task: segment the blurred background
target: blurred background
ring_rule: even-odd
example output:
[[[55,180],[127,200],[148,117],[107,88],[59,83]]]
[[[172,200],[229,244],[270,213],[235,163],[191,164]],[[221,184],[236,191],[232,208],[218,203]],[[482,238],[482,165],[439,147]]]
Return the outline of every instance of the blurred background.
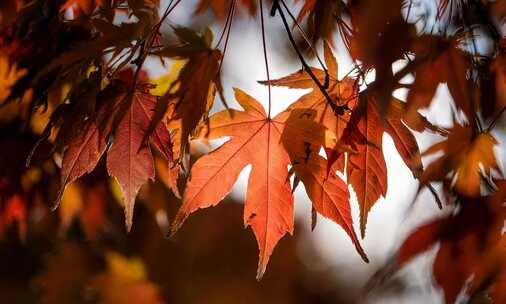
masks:
[[[216,207],[202,210],[191,216],[174,238],[166,239],[166,232],[181,203],[164,184],[163,165],[156,165],[160,172],[156,182],[144,185],[137,200],[132,231],[127,234],[124,227],[124,219],[118,185],[107,177],[104,158],[93,172],[67,187],[61,207],[52,213],[48,208],[57,189],[56,179],[50,179],[59,171],[52,162],[35,156],[33,169],[18,172],[24,165],[26,156],[42,131],[47,117],[32,121],[32,125],[24,135],[17,132],[22,122],[13,118],[8,109],[1,112],[0,170],[3,178],[0,187],[13,187],[23,194],[2,197],[6,202],[0,218],[0,292],[3,303],[310,303],[438,303],[442,300],[440,291],[432,287],[431,266],[434,251],[419,257],[387,284],[377,288],[373,275],[387,264],[404,238],[416,227],[431,218],[443,215],[446,211],[439,210],[432,195],[424,190],[416,199],[418,184],[397,153],[390,137],[385,134],[383,139],[384,151],[388,169],[388,194],[371,209],[366,236],[361,242],[371,262],[367,264],[360,259],[348,237],[338,225],[319,216],[315,230],[311,232],[311,205],[301,185],[295,193],[296,225],[294,235],[282,239],[273,254],[264,278],[259,283],[255,279],[257,248],[253,234],[243,228],[242,212],[249,167],[242,172],[231,194]],[[266,80],[259,16],[253,18],[239,11],[234,21],[223,65],[222,78],[227,102],[232,107],[238,107],[233,98],[232,88],[239,87],[266,105],[268,92],[257,80]],[[301,68],[279,19],[266,15],[267,47],[271,78],[279,78]],[[161,30],[171,36],[171,25],[184,24],[199,29],[210,27],[218,38],[224,24],[217,21],[212,11],[196,17],[192,14],[197,0],[184,0],[176,9]],[[424,113],[431,123],[449,127],[452,120],[452,110],[446,85],[441,85],[431,108]],[[272,88],[273,115],[280,112],[307,91]],[[334,40],[334,50],[339,66],[339,78],[344,77],[352,68],[352,62],[337,33]],[[149,59],[146,67],[150,79],[164,79],[170,75],[174,62]],[[429,14],[428,20],[434,20],[437,6],[430,1],[416,1],[415,12]],[[421,150],[439,139],[435,134],[416,134]],[[356,200],[352,192],[351,206],[355,227],[358,232],[358,210]],[[196,143],[195,148],[202,153],[209,150],[209,146]],[[394,93],[403,100],[407,92],[399,90]],[[308,61],[316,67],[316,60],[308,55]],[[298,12],[302,3],[296,2],[294,14]],[[162,11],[169,1],[161,1]],[[220,110],[221,103],[216,101],[216,111]],[[49,148],[42,145],[40,155]],[[480,44],[486,52],[486,41]],[[218,145],[220,141],[211,143],[212,148]]]

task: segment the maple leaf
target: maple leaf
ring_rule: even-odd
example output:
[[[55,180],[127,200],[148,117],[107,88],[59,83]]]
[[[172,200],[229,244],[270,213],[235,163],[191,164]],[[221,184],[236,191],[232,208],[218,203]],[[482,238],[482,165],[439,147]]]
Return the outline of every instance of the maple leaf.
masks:
[[[208,112],[214,101],[215,92],[222,94],[221,82],[219,76],[219,69],[222,56],[221,51],[211,48],[212,38],[212,32],[208,29],[200,35],[190,29],[183,27],[173,28],[180,41],[180,44],[168,46],[156,54],[157,55],[181,59],[187,59],[188,61],[181,70],[178,77],[166,93],[161,97],[156,106],[155,110],[155,114],[147,131],[148,136],[155,125],[163,118],[166,113],[169,103],[173,104],[175,109],[175,113],[171,119],[181,119],[180,138],[181,136],[180,148],[182,156],[186,154],[186,147],[188,143],[189,137],[203,117],[206,117]],[[171,88],[176,88],[175,92],[172,92]]]
[[[327,160],[313,152],[307,161],[298,162],[293,165],[297,176],[303,183],[316,211],[323,216],[335,222],[341,226],[349,236],[354,244],[357,251],[366,262],[369,261],[359,242],[354,231],[349,200],[349,192],[347,184],[333,172],[328,173],[328,167]]]
[[[342,19],[342,16],[349,16],[349,13],[345,3],[340,0],[336,1],[316,0],[304,0],[304,4],[297,17],[297,22],[300,22],[307,16],[308,31],[312,38],[313,42],[315,42],[319,39],[323,38],[333,42],[332,37],[337,26],[345,42],[345,44],[349,37],[349,28]]]
[[[387,192],[387,170],[382,149],[382,139],[385,132],[390,135],[399,154],[406,165],[412,172],[415,177],[419,177],[423,169],[419,148],[415,137],[402,121],[404,103],[394,98],[390,102],[390,108],[385,117],[381,119],[375,97],[365,96],[365,110],[356,108],[343,135],[343,141],[349,144],[358,153],[351,153],[349,157],[348,176],[350,176],[350,182],[354,189],[360,206],[361,230],[362,237],[364,238],[368,214],[371,208],[381,196],[385,196]]]
[[[177,182],[181,171],[180,163],[184,163],[185,162],[180,160],[180,156],[185,157],[189,159],[189,155],[180,155],[181,135],[181,119],[171,119],[175,110],[175,104],[170,104],[162,120],[166,124],[171,136],[170,140],[171,142],[171,158],[164,157],[168,160],[168,167],[166,162],[158,158],[155,161],[156,170],[160,179],[173,193],[177,198],[181,198]],[[150,90],[150,94],[158,96],[164,96],[171,89],[172,85],[177,78],[180,71],[184,65],[184,60],[176,60],[168,74],[162,76],[154,80],[150,80],[150,84],[156,85],[156,88]],[[156,105],[152,121],[152,125],[154,120],[158,118]],[[188,166],[183,165],[186,169]]]
[[[281,78],[268,81],[260,81],[261,84],[287,87],[297,89],[314,89],[309,93],[304,95],[288,107],[288,109],[307,109],[315,114],[314,120],[333,132],[340,138],[349,120],[351,112],[346,110],[343,115],[336,115],[333,111],[324,95],[321,92],[308,73],[302,70]],[[310,68],[320,83],[328,83],[327,93],[335,100],[336,105],[347,105],[351,110],[356,103],[356,99],[358,95],[358,86],[356,80],[348,77],[338,80],[338,65],[330,47],[326,41],[324,44],[324,58],[328,73],[328,80],[324,70],[316,68]]]
[[[152,153],[149,147],[143,139],[152,119],[154,108],[157,101],[157,97],[141,92],[137,92],[125,98],[125,103],[130,104],[128,109],[119,122],[114,134],[113,143],[107,154],[107,169],[110,175],[115,177],[119,183],[124,197],[124,204],[127,230],[131,229],[135,199],[140,188],[149,179],[154,181],[154,163]],[[152,134],[151,139],[155,146],[164,154],[171,158],[171,150],[165,146],[169,144],[170,136],[167,129],[163,123],[159,123]]]
[[[157,97],[146,93],[146,86],[139,85],[137,91],[133,93],[127,92],[125,81],[131,86],[133,82],[133,71],[128,70],[120,72],[120,77],[123,81],[117,80],[104,89],[96,100],[99,108],[96,118],[86,120],[83,129],[72,138],[63,153],[60,188],[54,206],[57,207],[65,190],[66,185],[76,180],[85,174],[93,171],[107,147],[109,134],[114,133],[113,142],[107,154],[107,168],[110,175],[116,177],[124,194],[126,222],[127,231],[131,229],[135,198],[141,186],[149,179],[154,180],[154,167],[151,149],[144,139],[144,135],[152,120],[154,109],[157,101]],[[172,149],[169,131],[163,122],[159,122],[149,137],[150,141],[167,161],[172,161]],[[114,109],[113,115],[109,113]]]
[[[372,103],[367,103],[366,110],[354,128],[350,128],[350,133],[346,139],[357,152],[349,155],[348,166],[348,171],[349,181],[355,191],[360,207],[360,228],[362,237],[364,237],[366,228],[368,214],[371,208],[381,196],[385,196],[387,192],[387,170],[382,150],[382,145],[383,129],[381,120],[377,112]]]
[[[176,120],[171,120],[167,126],[171,133],[173,159],[166,168],[159,170],[159,174],[163,183],[170,188],[176,197],[180,198],[180,193],[178,185],[178,180],[182,173],[187,173],[188,171],[190,160],[190,155],[181,153],[181,125],[182,123],[180,119]]]
[[[106,148],[106,142],[104,137],[100,133],[95,123],[91,119],[85,126],[81,133],[76,136],[63,153],[61,173],[60,189],[57,195],[55,206],[58,206],[67,184],[71,183],[86,173],[93,171]]]
[[[224,19],[227,15],[232,1],[239,2],[234,0],[200,0],[195,10],[195,14],[204,14],[207,10],[211,9],[216,16],[220,19]],[[255,16],[257,9],[257,0],[241,0],[239,5],[245,8],[250,16]],[[234,5],[238,5],[234,3]]]
[[[456,106],[464,112],[469,120],[474,119],[475,113],[473,95],[473,83],[468,79],[467,74],[470,67],[469,61],[466,54],[460,49],[458,40],[448,40],[426,36],[420,36],[413,44],[413,48],[416,58],[428,61],[420,65],[415,72],[416,76],[412,88],[408,91],[407,102],[408,106],[406,116],[408,122],[412,120],[418,109],[429,107],[440,83],[446,83]]]
[[[85,127],[86,123],[90,116],[93,116],[97,102],[97,97],[100,90],[100,84],[101,78],[98,72],[91,72],[88,78],[75,84],[68,96],[68,103],[60,105],[62,112],[60,116],[64,118],[59,128],[58,133],[55,139],[55,149],[59,149],[59,147],[63,147],[69,144],[70,140],[74,137],[76,132],[78,132]],[[55,112],[59,111],[58,107]],[[62,96],[61,100],[65,100]]]
[[[392,70],[392,64],[399,59],[403,59],[411,44],[412,39],[416,36],[416,30],[413,24],[408,23],[403,16],[402,11],[404,1],[400,0],[388,0],[384,1],[366,0],[350,1],[349,6],[351,14],[351,21],[353,32],[350,41],[350,54],[354,60],[360,60],[363,64],[362,70],[367,70],[374,67],[375,73],[374,90],[377,97],[377,101],[382,117],[388,109],[393,90],[395,89],[396,83]]]
[[[397,267],[401,267],[419,254],[426,251],[439,242],[440,244],[433,266],[433,274],[438,285],[442,287],[445,297],[446,303],[454,303],[458,295],[468,280],[471,279],[470,287],[467,291],[471,296],[482,289],[491,287],[495,297],[505,297],[504,292],[498,290],[506,276],[506,261],[504,257],[505,250],[502,230],[506,216],[504,207],[505,191],[505,181],[498,181],[499,191],[489,196],[473,201],[466,199],[461,200],[460,208],[457,213],[430,222],[416,229],[404,242],[398,252],[396,259]]]
[[[388,111],[382,122],[385,131],[391,136],[397,151],[408,168],[412,171],[413,175],[417,178],[422,174],[423,168],[420,151],[416,139],[404,120],[406,111],[405,109],[406,103],[403,102],[393,97],[389,103],[390,106]],[[421,115],[417,113],[412,122],[418,127],[414,130],[421,131],[427,129],[439,133],[440,129],[431,124]]]
[[[230,140],[211,153],[199,159],[192,168],[191,177],[183,197],[183,203],[173,223],[172,232],[176,231],[190,214],[199,209],[216,205],[229,192],[242,169],[251,163],[252,169],[249,179],[244,210],[244,222],[246,226],[251,226],[259,247],[259,258],[257,279],[261,278],[264,273],[270,256],[276,244],[285,233],[293,234],[293,198],[288,177],[288,168],[291,157],[304,155],[304,142],[332,148],[336,143],[335,135],[311,120],[289,112],[283,112],[273,118],[268,118],[262,106],[254,99],[236,88],[235,93],[236,99],[245,111],[232,110],[219,112],[209,118],[208,127],[204,125],[199,134],[210,139],[231,136]],[[348,217],[329,212],[323,215],[332,218],[340,224],[346,222],[345,228],[348,233],[353,235]],[[318,204],[318,209],[322,210],[322,205],[330,203],[326,201]],[[313,182],[305,179],[307,183]]]
[[[300,97],[297,101],[290,105],[288,109],[305,108],[315,112],[315,120],[336,134],[340,139],[350,119],[351,114],[357,103],[359,94],[357,80],[347,77],[340,80],[337,78],[338,66],[334,56],[328,44],[324,43],[324,56],[329,75],[329,84],[328,89],[329,95],[335,99],[338,105],[342,105],[347,104],[350,111],[345,111],[343,115],[336,115],[328,104],[326,99],[306,72],[302,71],[269,82],[263,81],[259,83],[294,88],[312,88],[313,91]],[[417,177],[420,173],[421,167],[421,161],[417,144],[415,138],[404,124],[403,120],[405,115],[405,103],[394,98],[391,98],[389,110],[383,122],[384,128],[392,137],[399,153],[407,165]],[[441,131],[433,126],[421,115],[417,113],[413,118],[412,126],[418,131],[429,129],[436,132]],[[317,76],[318,80],[323,83],[325,82],[325,72],[320,69],[312,68],[313,73]],[[332,151],[326,151],[330,158]]]
[[[437,181],[444,181],[450,173],[452,184],[455,190],[462,195],[467,196],[475,197],[480,195],[480,188],[482,176],[488,177],[492,168],[499,171],[493,149],[497,142],[496,140],[490,133],[486,132],[475,134],[474,128],[469,125],[463,125],[455,124],[453,128],[449,130],[448,136],[445,140],[435,144],[426,150],[422,155],[431,155],[440,152],[444,153],[428,165],[420,178],[422,182]]]
[[[288,109],[305,109],[314,113],[314,121],[319,123],[335,133],[338,139],[342,139],[344,144],[348,144],[356,151],[349,156],[348,174],[360,204],[361,228],[362,237],[364,238],[368,212],[381,196],[385,196],[387,191],[387,171],[382,150],[382,141],[383,133],[387,132],[392,138],[400,156],[416,177],[421,174],[422,168],[420,152],[415,138],[403,121],[406,109],[405,104],[395,98],[391,98],[389,109],[383,120],[379,115],[377,101],[372,97],[368,97],[363,93],[367,102],[364,110],[357,108],[359,92],[356,80],[348,77],[341,80],[337,79],[338,65],[329,45],[324,42],[324,56],[326,65],[328,69],[328,91],[330,96],[335,99],[337,104],[342,105],[347,104],[352,111],[345,111],[343,115],[336,115],[332,110],[327,101],[308,74],[302,70],[279,79],[268,81],[263,81],[259,83],[294,88],[313,88],[311,92],[300,97],[297,101],[290,105]],[[326,149],[328,160],[328,171],[344,170],[344,153]],[[419,131],[427,128],[436,129],[427,122],[418,112],[414,117],[413,123]],[[320,69],[312,68],[313,72],[321,83],[325,83],[326,73]],[[349,134],[343,134],[346,129]],[[352,119],[352,125],[348,125]]]

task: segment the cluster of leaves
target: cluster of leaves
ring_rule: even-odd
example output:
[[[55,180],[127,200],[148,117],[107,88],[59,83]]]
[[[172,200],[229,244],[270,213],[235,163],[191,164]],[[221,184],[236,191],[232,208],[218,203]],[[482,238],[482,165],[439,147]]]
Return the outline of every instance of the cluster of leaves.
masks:
[[[172,26],[173,35],[161,35],[161,27],[181,1],[171,1],[161,15],[156,0],[21,1],[10,0],[0,6],[0,55],[9,67],[6,74],[7,84],[1,96],[5,106],[19,105],[16,118],[30,123],[39,110],[51,112],[46,126],[31,152],[14,157],[27,157],[27,169],[36,167],[38,172],[52,172],[60,166],[60,180],[54,206],[58,206],[67,186],[96,168],[105,153],[107,174],[115,178],[121,188],[127,229],[131,228],[136,197],[142,185],[155,178],[155,158],[158,175],[183,202],[170,229],[174,234],[189,215],[199,209],[216,205],[229,193],[239,174],[248,165],[252,165],[244,208],[244,225],[252,228],[259,247],[258,280],[262,277],[274,248],[281,238],[294,230],[294,190],[301,181],[313,205],[313,228],[318,214],[339,224],[348,235],[364,261],[369,261],[355,233],[350,208],[350,185],[356,195],[360,212],[360,233],[364,238],[370,209],[387,193],[387,169],[382,148],[383,134],[390,135],[403,161],[420,183],[420,190],[426,187],[433,192],[438,203],[444,205],[431,184],[441,183],[446,205],[455,207],[455,213],[414,233],[401,249],[398,267],[437,241],[441,241],[440,258],[434,265],[436,281],[444,288],[447,302],[453,302],[469,276],[475,275],[475,291],[498,290],[498,299],[504,296],[497,284],[506,274],[493,263],[504,263],[506,256],[498,254],[504,213],[504,185],[493,149],[498,143],[493,134],[506,105],[504,92],[506,44],[498,29],[505,16],[504,2],[441,0],[433,27],[442,28],[438,34],[421,27],[427,17],[412,22],[413,1],[392,0],[384,1],[367,0],[345,1],[305,0],[297,18],[285,1],[247,1],[201,0],[195,9],[197,15],[211,9],[220,21],[225,19],[222,34],[213,47],[213,34],[207,29],[200,32],[181,26]],[[225,101],[220,74],[235,11],[240,6],[251,16],[259,16],[264,43],[267,79],[259,82],[270,89],[274,86],[312,90],[272,118],[270,96],[267,109],[241,89],[235,89],[235,98],[243,110],[230,109]],[[289,40],[304,68],[277,80],[270,79],[265,40],[263,5],[270,5],[270,16],[281,20]],[[25,189],[24,174],[2,175],[2,207],[7,215],[2,223],[23,217],[18,197],[35,191]],[[430,106],[440,84],[447,84],[455,117],[450,129],[431,124],[419,111]],[[167,59],[181,59],[185,62],[171,83],[159,83],[166,89],[158,90],[142,68],[147,57],[159,58],[163,65]],[[354,68],[344,78],[338,79],[338,65],[332,50],[334,33],[338,33],[354,63]],[[228,141],[190,165],[191,140],[231,137]],[[434,133],[445,138],[421,154],[413,131]],[[322,67],[310,67],[292,31],[296,27]],[[494,47],[489,54],[478,53],[474,30],[478,26]],[[220,99],[227,109],[210,115],[215,99]],[[408,88],[406,102],[394,97],[393,91]],[[437,157],[425,169],[422,163],[422,156]],[[457,248],[469,246],[474,253],[464,257]],[[314,45],[323,44],[323,61],[319,58]],[[403,67],[395,73],[391,65],[400,61]],[[443,267],[456,267],[451,278]],[[413,75],[414,82],[406,85],[404,78]],[[36,185],[52,180],[38,177]],[[14,165],[8,159],[1,164]]]

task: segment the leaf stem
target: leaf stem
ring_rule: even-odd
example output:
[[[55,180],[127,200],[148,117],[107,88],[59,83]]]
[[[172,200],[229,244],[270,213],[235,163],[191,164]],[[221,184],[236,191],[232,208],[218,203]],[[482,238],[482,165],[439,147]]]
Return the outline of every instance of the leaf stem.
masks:
[[[266,44],[265,29],[263,10],[263,0],[259,0],[260,11],[261,23],[262,38],[263,50],[264,59],[265,63],[266,73],[268,84],[268,117],[270,120],[271,114],[271,91],[270,76],[268,60]]]

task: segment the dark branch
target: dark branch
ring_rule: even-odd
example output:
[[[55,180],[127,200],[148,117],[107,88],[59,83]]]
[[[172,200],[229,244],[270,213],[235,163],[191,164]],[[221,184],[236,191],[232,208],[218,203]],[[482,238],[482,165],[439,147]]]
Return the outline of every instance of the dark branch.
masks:
[[[318,79],[312,71],[310,67],[305,60],[295,41],[285,16],[279,4],[279,0],[274,0],[273,5],[271,11],[271,16],[275,16],[276,11],[278,11],[281,18],[284,26],[288,35],[289,40],[297,54],[302,65],[304,70],[306,71],[322,93],[327,100],[332,110],[338,115],[343,115],[344,111],[348,109],[348,105],[337,105],[328,93],[325,88],[325,87]]]

